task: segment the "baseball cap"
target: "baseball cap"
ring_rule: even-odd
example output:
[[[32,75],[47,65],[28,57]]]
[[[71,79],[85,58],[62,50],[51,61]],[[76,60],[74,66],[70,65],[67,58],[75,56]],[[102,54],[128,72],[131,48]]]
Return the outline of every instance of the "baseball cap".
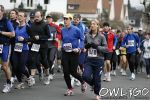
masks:
[[[142,31],[143,29],[141,27],[137,30]]]
[[[31,11],[30,13],[30,17],[34,17],[35,15],[35,11]]]
[[[65,13],[64,18],[68,18],[73,19],[72,15],[70,14],[66,14]]]
[[[52,15],[49,14],[45,17],[48,18],[52,18]]]

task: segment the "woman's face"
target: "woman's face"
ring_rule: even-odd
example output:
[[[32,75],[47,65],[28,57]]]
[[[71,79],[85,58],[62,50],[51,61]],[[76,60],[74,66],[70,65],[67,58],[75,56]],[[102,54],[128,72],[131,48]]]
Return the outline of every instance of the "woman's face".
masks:
[[[149,39],[150,37],[149,33],[148,35],[147,33],[145,36],[146,39]]]
[[[97,24],[95,21],[92,21],[91,24],[90,29],[91,27],[92,32],[93,31],[97,30],[98,25]]]

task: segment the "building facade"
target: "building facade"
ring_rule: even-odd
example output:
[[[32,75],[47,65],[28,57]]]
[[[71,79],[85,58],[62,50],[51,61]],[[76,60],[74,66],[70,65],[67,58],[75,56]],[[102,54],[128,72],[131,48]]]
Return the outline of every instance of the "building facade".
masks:
[[[41,9],[46,11],[45,13],[47,14],[51,12],[57,12],[65,14],[67,11],[67,7],[66,9],[67,5],[67,0],[0,0],[1,4],[4,5],[4,6],[6,10],[10,10],[16,8],[18,8],[21,4],[22,2],[23,6],[23,9],[28,9],[29,11],[32,10],[37,9],[38,4],[39,5],[43,8]]]

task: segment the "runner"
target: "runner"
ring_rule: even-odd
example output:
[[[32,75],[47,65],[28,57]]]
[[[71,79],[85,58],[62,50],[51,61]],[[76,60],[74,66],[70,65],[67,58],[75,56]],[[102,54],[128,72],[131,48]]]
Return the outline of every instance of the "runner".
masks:
[[[66,27],[62,28],[62,63],[64,75],[64,78],[67,85],[67,89],[68,88],[65,94],[65,96],[72,95],[73,95],[73,88],[71,84],[71,80],[70,75],[71,75],[80,81],[82,85],[81,86],[81,91],[84,92],[85,92],[86,88],[86,84],[83,80],[81,76],[77,73],[77,69],[79,62],[79,56],[80,50],[84,48],[84,36],[78,28],[72,25],[71,26],[72,16],[73,15],[67,14],[65,15],[64,16],[64,22],[65,26]],[[80,43],[79,41],[80,39]]]
[[[36,69],[37,67],[41,68],[41,63],[42,65],[45,69],[45,72],[46,76],[44,82],[44,84],[50,84],[49,71],[49,66],[47,54],[48,50],[48,40],[50,37],[49,31],[49,27],[48,27],[47,23],[44,22],[43,17],[44,17],[42,13],[43,12],[37,11],[36,10],[35,15],[34,22],[31,27],[32,30],[31,30],[33,41],[33,43],[31,49],[32,55],[31,57],[32,61],[31,61],[32,63],[31,68],[32,66],[31,71],[31,75],[34,77],[36,73]]]
[[[9,52],[10,42],[10,38],[15,36],[14,29],[11,23],[4,15],[4,6],[2,5],[0,5],[0,56],[2,60],[2,68],[6,76],[7,81],[5,87],[4,85],[4,89],[1,91],[5,93],[10,92],[12,86],[11,79],[11,73],[9,65],[9,60],[8,62],[9,56],[8,58]]]
[[[58,45],[60,45],[61,36],[61,32],[60,27],[53,22],[53,20],[52,15],[48,14],[46,17],[46,19],[50,29],[50,32],[49,32],[51,36],[50,40],[49,38],[48,49],[48,60],[50,67],[50,79],[53,80],[54,76],[53,78],[54,74],[54,70],[55,62],[57,60],[56,57],[57,59]]]
[[[105,57],[104,66],[104,71],[105,75],[104,73],[104,79],[102,80],[109,82],[111,81],[110,70],[111,72],[111,63],[110,62],[112,61],[110,61],[112,57],[113,49],[114,51],[117,43],[117,41],[114,34],[112,33],[110,27],[109,28],[109,23],[105,22],[104,24],[103,22],[104,31],[104,35],[106,39],[108,46],[107,44],[108,48],[108,51],[104,53],[104,59]]]
[[[34,84],[34,80],[30,75],[26,67],[25,66],[28,58],[28,54],[29,48],[27,44],[27,43],[29,39],[30,33],[31,35],[31,31],[29,27],[30,26],[27,26],[25,22],[26,20],[27,15],[23,12],[19,12],[18,15],[19,26],[17,28],[16,26],[15,34],[16,32],[15,40],[15,44],[13,52],[12,58],[16,76],[17,76],[18,82],[19,82],[16,87],[18,89],[24,88],[24,82],[22,82],[22,74],[26,76],[27,78],[28,85],[31,86]]]
[[[129,67],[131,74],[130,80],[134,80],[135,78],[135,72],[134,74],[135,67],[136,51],[139,53],[141,53],[140,46],[140,40],[138,36],[138,35],[133,32],[133,27],[132,26],[128,26],[127,29],[128,33],[126,34],[124,38],[121,46],[125,48],[126,48],[127,55],[127,59],[129,64]]]
[[[86,35],[85,40],[85,49],[87,49],[87,58],[85,63],[83,75],[83,79],[92,87],[93,87],[94,91],[94,93],[96,96],[96,100],[100,100],[99,91],[100,93],[101,85],[101,74],[103,69],[104,63],[104,59],[103,54],[105,50],[106,52],[107,48],[107,43],[104,35],[103,34],[99,34],[98,31],[100,29],[96,28],[98,27],[98,25],[97,21],[93,20],[92,22],[91,20],[91,26],[89,34]]]
[[[14,70],[14,68],[12,56],[14,50],[15,42],[15,37],[10,39],[11,47],[10,60],[11,67],[12,71],[12,76],[11,80],[14,84],[14,81],[18,80],[16,78],[16,76]],[[16,28],[19,24],[19,23],[17,19],[18,15],[18,11],[16,9],[12,9],[14,10],[11,10],[9,14],[11,23],[12,23],[14,30],[16,30]]]
[[[149,79],[150,77],[150,32],[146,33],[145,34],[145,38],[142,42],[141,48],[142,46],[142,52],[143,50],[144,54],[143,56],[145,60],[146,68],[147,79]]]

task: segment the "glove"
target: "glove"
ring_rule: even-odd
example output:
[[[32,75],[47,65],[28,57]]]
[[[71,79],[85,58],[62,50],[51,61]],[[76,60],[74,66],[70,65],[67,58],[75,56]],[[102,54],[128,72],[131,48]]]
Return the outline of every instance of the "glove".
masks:
[[[85,49],[89,49],[91,46],[91,44],[89,43],[85,45]]]
[[[99,48],[98,47],[98,45],[94,43],[91,43],[91,47],[95,49]]]
[[[150,50],[150,47],[147,48]]]

